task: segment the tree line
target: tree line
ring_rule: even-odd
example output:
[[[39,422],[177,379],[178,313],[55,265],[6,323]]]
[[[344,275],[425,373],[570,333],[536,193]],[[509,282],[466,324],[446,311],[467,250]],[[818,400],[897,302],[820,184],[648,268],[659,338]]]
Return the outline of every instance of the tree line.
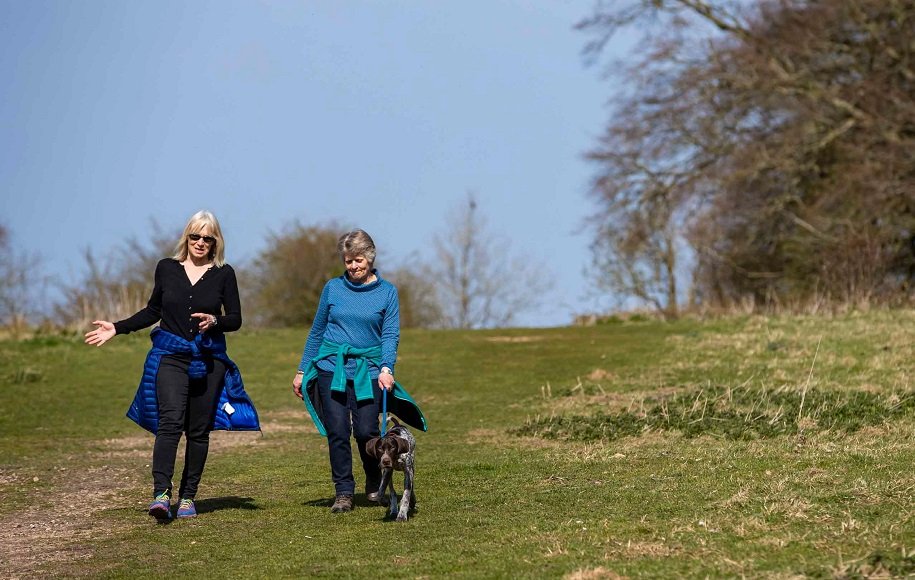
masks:
[[[603,63],[619,87],[610,104],[610,116],[589,156],[595,167],[592,195],[597,207],[590,217],[593,254],[602,267],[598,283],[618,294],[635,297],[673,318],[685,307],[730,309],[739,304],[754,309],[911,304],[915,259],[915,24],[915,0],[768,0],[762,1],[622,0],[602,3],[577,26],[589,38],[585,52],[591,62]],[[621,32],[638,30],[645,35],[626,59],[606,60],[609,41]]]
[[[516,260],[518,276],[512,284],[503,283],[502,272],[507,260],[512,261],[508,243],[494,238],[473,194],[449,214],[451,222],[434,237],[431,258],[414,257],[400,266],[385,261],[386,248],[380,248],[376,264],[383,276],[398,286],[402,327],[453,328],[481,328],[511,325],[519,314],[537,307],[544,287],[521,260]],[[181,229],[167,230],[154,223],[148,239],[128,238],[127,250],[100,257],[94,249],[85,249],[83,275],[74,283],[56,283],[61,298],[50,305],[35,290],[55,283],[42,273],[40,257],[15,251],[7,228],[0,223],[0,326],[20,333],[37,323],[78,330],[98,319],[121,320],[144,307],[151,293],[156,262],[172,254]],[[337,223],[310,225],[293,222],[267,235],[263,249],[248,263],[232,263],[237,272],[246,324],[268,327],[286,327],[311,324],[325,282],[345,272],[336,248],[338,237],[350,228]],[[529,284],[516,283],[527,276]]]
[[[594,168],[590,225],[595,285],[623,300],[631,297],[672,319],[686,310],[779,310],[911,305],[915,268],[915,8],[915,0],[616,0],[600,3],[579,25],[589,63],[603,63],[613,84],[608,119],[587,156]],[[537,277],[490,235],[473,195],[468,197],[430,246],[433,256],[382,270],[400,288],[404,326],[473,328],[510,325],[521,312],[537,306],[546,276]],[[252,264],[240,267],[240,279],[256,324],[283,326],[310,322],[324,280],[342,272],[333,250],[340,225],[306,226],[294,223],[268,236],[266,247]],[[155,260],[170,253],[171,238],[158,232],[150,244],[137,241],[122,261],[102,261],[86,250],[86,279],[63,289],[64,298],[52,319],[73,326],[103,315],[114,319],[144,305]],[[34,268],[34,257],[13,252],[6,229],[0,227],[0,324],[9,326],[35,317],[37,280],[48,283]],[[643,36],[625,58],[607,59],[609,41],[622,32],[634,32]],[[510,263],[513,284],[499,279]]]

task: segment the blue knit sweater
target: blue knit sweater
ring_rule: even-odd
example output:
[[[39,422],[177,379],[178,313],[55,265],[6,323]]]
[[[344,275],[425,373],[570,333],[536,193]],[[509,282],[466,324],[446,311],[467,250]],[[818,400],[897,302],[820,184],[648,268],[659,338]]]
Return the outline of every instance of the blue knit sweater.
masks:
[[[305,371],[310,361],[316,356],[324,339],[339,344],[347,344],[356,348],[368,348],[380,345],[382,350],[381,365],[394,369],[399,341],[399,300],[395,286],[380,276],[374,269],[377,280],[371,283],[358,285],[349,281],[346,274],[328,281],[323,290],[311,330],[307,339],[299,369]],[[318,368],[327,371],[334,371],[334,358],[326,358],[317,362]],[[353,378],[357,362],[351,358],[345,365],[347,379]],[[380,367],[371,364],[369,370],[372,379],[377,379]]]

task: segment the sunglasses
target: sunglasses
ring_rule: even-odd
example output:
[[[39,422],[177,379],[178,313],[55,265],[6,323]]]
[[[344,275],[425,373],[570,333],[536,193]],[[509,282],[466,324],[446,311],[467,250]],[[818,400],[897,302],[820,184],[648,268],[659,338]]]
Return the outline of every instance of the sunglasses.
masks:
[[[188,235],[189,239],[194,242],[198,241],[202,238],[205,243],[209,245],[215,244],[216,238],[209,236],[203,236],[199,234],[193,233]]]

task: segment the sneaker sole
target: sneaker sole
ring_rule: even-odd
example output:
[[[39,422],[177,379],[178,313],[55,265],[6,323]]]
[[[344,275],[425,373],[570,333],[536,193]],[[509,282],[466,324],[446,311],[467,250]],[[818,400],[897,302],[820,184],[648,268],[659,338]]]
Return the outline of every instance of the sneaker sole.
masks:
[[[170,510],[163,508],[165,507],[156,506],[148,510],[148,514],[158,520],[171,520],[171,515]]]

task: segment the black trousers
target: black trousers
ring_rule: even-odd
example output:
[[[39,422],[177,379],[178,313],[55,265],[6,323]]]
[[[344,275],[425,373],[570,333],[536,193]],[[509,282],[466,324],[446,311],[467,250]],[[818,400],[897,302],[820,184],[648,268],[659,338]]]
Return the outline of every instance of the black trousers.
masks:
[[[168,355],[162,357],[157,376],[157,388],[159,423],[153,451],[152,470],[155,496],[167,491],[172,496],[172,480],[178,447],[182,432],[186,437],[186,447],[185,462],[179,489],[179,497],[193,499],[196,495],[208,453],[209,436],[227,366],[219,360],[206,359],[207,375],[200,379],[192,379],[186,374],[192,358],[187,355]]]
[[[355,489],[355,479],[353,473],[353,458],[350,440],[351,436],[355,437],[365,477],[367,494],[377,491],[380,481],[380,471],[378,460],[367,454],[366,443],[370,438],[379,436],[379,418],[381,393],[376,379],[372,381],[373,400],[356,401],[353,380],[347,380],[345,392],[330,391],[334,373],[318,370],[317,387],[321,396],[324,424],[326,428],[332,479],[336,494],[354,495]]]

